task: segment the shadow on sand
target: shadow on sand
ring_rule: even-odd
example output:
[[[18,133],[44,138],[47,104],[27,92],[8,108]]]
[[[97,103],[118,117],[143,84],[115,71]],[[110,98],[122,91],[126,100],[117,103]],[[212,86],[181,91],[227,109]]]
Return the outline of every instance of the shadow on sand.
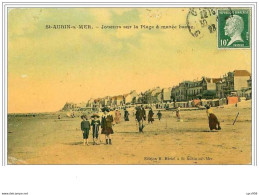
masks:
[[[83,145],[83,142],[81,141],[77,142],[73,142],[65,143],[62,144],[69,145]]]
[[[172,130],[152,131],[147,131],[149,130],[142,132],[145,134],[157,134],[172,133],[188,133],[193,132],[191,133],[200,132],[213,132],[211,133],[217,132],[221,132],[218,130],[173,130],[172,128]],[[135,132],[117,132],[115,133],[122,134],[141,134],[143,133]]]

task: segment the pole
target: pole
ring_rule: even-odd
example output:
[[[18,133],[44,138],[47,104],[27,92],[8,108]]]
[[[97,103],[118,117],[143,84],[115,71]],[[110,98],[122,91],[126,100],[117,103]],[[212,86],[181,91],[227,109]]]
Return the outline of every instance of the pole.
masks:
[[[233,124],[234,125],[238,117],[239,113],[240,112],[238,112],[234,121]]]

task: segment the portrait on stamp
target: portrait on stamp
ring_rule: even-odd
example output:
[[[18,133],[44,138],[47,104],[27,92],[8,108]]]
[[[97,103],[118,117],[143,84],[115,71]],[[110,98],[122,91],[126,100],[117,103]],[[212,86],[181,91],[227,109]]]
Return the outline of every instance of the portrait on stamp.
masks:
[[[226,21],[226,24],[224,28],[225,32],[225,36],[226,35],[230,37],[230,41],[229,41],[227,46],[229,46],[236,42],[240,42],[242,43],[244,42],[241,36],[242,31],[243,33],[244,27],[244,23],[243,18],[237,15],[232,15],[234,16],[230,16]]]
[[[250,10],[248,9],[219,9],[218,12],[218,47],[221,48],[249,48],[250,46]]]

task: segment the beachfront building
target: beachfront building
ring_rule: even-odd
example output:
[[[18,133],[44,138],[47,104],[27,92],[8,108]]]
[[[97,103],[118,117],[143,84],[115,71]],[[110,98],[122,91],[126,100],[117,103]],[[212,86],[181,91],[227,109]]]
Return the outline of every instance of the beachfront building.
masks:
[[[102,107],[107,107],[111,106],[111,98],[108,96],[105,97],[101,99],[103,100],[101,101],[102,103]]]
[[[177,98],[179,91],[179,86],[173,86],[171,90],[171,101],[173,102],[177,101],[178,98]]]
[[[143,103],[143,93],[141,93],[137,95],[135,99],[136,103],[139,104]]]
[[[203,80],[197,80],[195,81],[194,81],[190,83],[189,83],[187,91],[187,96],[188,100],[198,99],[202,98],[202,93],[204,89],[203,86],[204,88],[202,81]]]
[[[160,93],[162,98],[161,98],[164,103],[165,102],[171,102],[171,94],[172,88],[170,87],[171,88],[166,88],[162,89],[161,93]],[[159,101],[157,102],[161,102],[161,100]]]
[[[133,91],[132,91],[128,94],[124,94],[124,103],[128,105],[129,104],[136,103],[136,98],[138,94],[137,93],[134,89]]]
[[[116,98],[117,102],[116,100],[117,104],[115,105],[120,106],[124,105],[124,96],[123,95],[120,95],[116,96]]]
[[[86,106],[92,108],[94,103],[94,99],[92,98],[91,97],[88,101]]]
[[[77,104],[70,102],[66,102],[62,109],[60,110],[65,111],[69,111],[70,110],[71,111],[76,109],[77,108]]]
[[[156,88],[151,91],[152,102],[150,103],[161,103],[162,101],[162,89],[159,87]]]
[[[223,76],[222,80],[217,82],[216,85],[216,89],[217,97],[220,98],[224,98],[230,95],[236,94],[237,95],[241,97],[245,97],[246,96],[245,93],[247,90],[251,89],[251,74],[246,70],[236,70],[232,72],[229,72],[225,75]]]
[[[225,98],[226,97],[225,90],[224,90],[226,86],[226,83],[223,78],[221,81],[216,82],[216,97],[222,99],[220,98]]]
[[[216,89],[217,89],[216,83],[221,82],[222,80],[222,78],[213,78],[203,77],[202,80],[202,84],[203,88],[202,92],[201,97],[207,99],[215,99],[213,98],[217,97],[217,93]]]
[[[114,96],[112,97],[111,98],[111,106],[116,106],[117,104],[117,98],[118,97]]]
[[[243,97],[245,96],[244,93],[248,87],[248,81],[250,78],[251,74],[246,70],[235,70],[234,73],[234,89],[237,93],[237,95]]]
[[[161,92],[161,91],[160,87],[155,87],[157,88],[150,89],[146,91],[143,93],[141,93],[142,103],[147,104],[159,103],[157,102],[159,101],[158,98],[160,98],[159,95]]]

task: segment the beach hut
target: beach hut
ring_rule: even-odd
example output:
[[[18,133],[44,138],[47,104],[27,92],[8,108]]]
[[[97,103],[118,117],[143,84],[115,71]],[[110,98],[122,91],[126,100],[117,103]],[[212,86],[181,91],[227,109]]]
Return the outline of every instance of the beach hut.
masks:
[[[176,102],[175,104],[175,108],[176,107],[186,108],[188,104],[188,102]]]
[[[220,106],[219,105],[219,99],[214,99],[211,101],[211,105],[214,107]]]
[[[192,102],[193,107],[197,107],[201,105],[201,100],[199,99],[194,99]]]
[[[238,97],[236,96],[229,96],[227,97],[228,103],[229,104],[234,104],[238,103]]]

